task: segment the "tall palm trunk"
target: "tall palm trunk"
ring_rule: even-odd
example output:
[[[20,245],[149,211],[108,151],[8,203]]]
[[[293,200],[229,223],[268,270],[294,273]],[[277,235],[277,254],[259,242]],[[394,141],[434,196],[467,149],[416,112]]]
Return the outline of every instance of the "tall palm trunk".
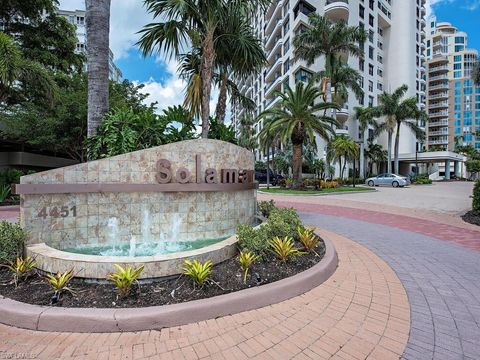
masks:
[[[366,161],[365,156],[365,131],[363,131],[360,138],[361,138],[360,151],[360,177],[364,179],[366,178],[365,169],[365,165]]]
[[[216,108],[216,118],[218,122],[223,124],[225,119],[226,108],[227,98],[227,86],[228,78],[227,73],[223,71],[220,75],[220,86],[218,100]]]
[[[387,145],[388,149],[387,150],[388,154],[387,167],[387,172],[389,173],[393,172],[391,171],[392,159],[392,142],[393,132],[394,131],[390,130],[388,132],[388,138]]]
[[[208,138],[209,126],[210,104],[211,85],[213,69],[213,65],[215,60],[215,55],[214,44],[213,40],[214,30],[212,29],[208,31],[208,32],[204,41],[202,65],[201,66],[202,92],[202,138]]]
[[[294,183],[292,187],[297,188],[301,185],[302,167],[302,143],[293,143],[293,154],[292,165],[293,179]]]
[[[94,136],[104,116],[108,112],[109,106],[109,29],[110,7],[110,0],[86,0],[86,17],[87,51],[88,83],[88,115],[87,119],[88,137]]]
[[[394,170],[395,174],[399,174],[399,147],[400,131],[401,123],[399,122],[397,122],[397,126],[395,138],[394,155]]]

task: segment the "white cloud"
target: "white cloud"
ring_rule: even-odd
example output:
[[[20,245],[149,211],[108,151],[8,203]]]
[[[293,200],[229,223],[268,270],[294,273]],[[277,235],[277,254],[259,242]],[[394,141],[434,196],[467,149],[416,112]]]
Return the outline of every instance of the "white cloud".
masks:
[[[128,50],[132,48],[134,44],[138,41],[139,37],[138,31],[142,29],[145,24],[152,22],[152,16],[148,14],[143,6],[143,1],[135,0],[111,0],[110,30],[110,46],[116,59],[128,56]],[[85,0],[60,0],[60,8],[66,10],[85,9]]]

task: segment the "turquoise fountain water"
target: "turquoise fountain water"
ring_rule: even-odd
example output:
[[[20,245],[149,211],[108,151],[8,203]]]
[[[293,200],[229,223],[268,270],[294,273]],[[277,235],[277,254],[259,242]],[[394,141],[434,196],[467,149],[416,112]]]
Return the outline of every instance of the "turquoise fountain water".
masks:
[[[180,231],[182,223],[182,219],[179,214],[175,214],[167,231],[160,234],[159,239],[152,239],[150,210],[145,205],[142,209],[141,226],[141,237],[140,241],[132,234],[128,243],[121,243],[119,240],[120,231],[118,218],[114,217],[109,218],[107,223],[108,233],[108,240],[107,244],[87,245],[63,249],[65,251],[75,253],[88,255],[111,256],[128,256],[132,257],[160,255],[173,253],[197,249],[220,242],[228,237],[212,239],[199,239],[187,241],[178,240],[180,237]]]

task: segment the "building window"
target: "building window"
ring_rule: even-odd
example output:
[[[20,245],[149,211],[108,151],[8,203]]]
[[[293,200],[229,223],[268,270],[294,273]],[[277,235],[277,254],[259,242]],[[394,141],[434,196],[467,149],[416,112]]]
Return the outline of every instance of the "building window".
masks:
[[[286,74],[288,72],[289,68],[289,59],[288,57],[285,61],[284,66],[284,74]]]
[[[295,73],[295,82],[301,81],[303,82],[307,82],[311,79],[313,74],[310,72],[303,69],[301,69]]]

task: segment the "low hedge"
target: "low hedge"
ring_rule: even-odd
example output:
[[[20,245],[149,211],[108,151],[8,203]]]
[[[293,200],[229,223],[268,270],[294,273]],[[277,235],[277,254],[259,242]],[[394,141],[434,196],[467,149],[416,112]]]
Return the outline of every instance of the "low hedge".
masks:
[[[479,216],[480,216],[480,180],[477,180],[475,183],[473,192],[472,209],[475,214]]]
[[[5,221],[0,221],[0,263],[5,263],[9,261],[14,261],[17,257],[21,257],[23,254],[24,245],[27,237],[27,232],[23,230],[19,223],[12,223]]]

